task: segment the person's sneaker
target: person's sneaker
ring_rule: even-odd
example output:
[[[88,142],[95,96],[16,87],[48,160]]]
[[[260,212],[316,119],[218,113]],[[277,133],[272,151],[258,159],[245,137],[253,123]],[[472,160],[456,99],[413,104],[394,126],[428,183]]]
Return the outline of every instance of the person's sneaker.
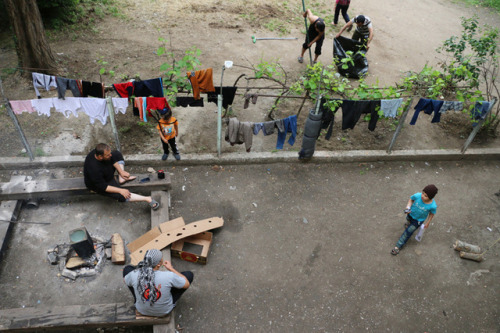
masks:
[[[168,154],[163,154],[162,159],[163,161],[167,160],[168,156]]]
[[[298,62],[301,63],[303,63],[303,57],[298,56],[300,57],[298,57]]]
[[[181,160],[181,158],[180,154],[174,154],[175,159],[177,160]]]

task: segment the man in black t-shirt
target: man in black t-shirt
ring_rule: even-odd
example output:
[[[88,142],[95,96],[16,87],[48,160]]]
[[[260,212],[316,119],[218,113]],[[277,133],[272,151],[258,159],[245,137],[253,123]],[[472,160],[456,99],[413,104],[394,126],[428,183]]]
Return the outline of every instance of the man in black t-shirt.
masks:
[[[151,196],[144,196],[133,193],[126,189],[119,187],[123,184],[136,178],[124,170],[124,159],[122,154],[118,151],[112,151],[108,144],[100,143],[86,157],[84,165],[84,180],[87,188],[98,193],[115,199],[120,202],[131,201],[129,202],[142,201],[148,202],[152,209],[155,210],[159,208],[159,203],[151,198]],[[118,171],[118,182],[115,178],[115,171]]]

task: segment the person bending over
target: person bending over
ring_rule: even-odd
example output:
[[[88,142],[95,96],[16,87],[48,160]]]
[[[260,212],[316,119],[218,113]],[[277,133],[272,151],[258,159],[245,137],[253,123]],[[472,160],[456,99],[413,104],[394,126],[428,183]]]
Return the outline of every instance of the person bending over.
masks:
[[[159,317],[167,315],[171,312],[182,295],[189,287],[193,280],[194,274],[190,271],[181,272],[176,271],[168,261],[163,261],[161,251],[156,249],[152,249],[147,251],[142,261],[135,267],[129,265],[124,268],[123,273],[124,281],[134,296],[134,301],[136,309],[142,315]],[[162,271],[158,270],[163,266],[168,271]]]
[[[84,163],[84,181],[87,188],[99,194],[113,198],[120,202],[132,202],[141,201],[148,202],[151,208],[155,210],[159,208],[160,204],[149,196],[144,196],[130,192],[129,190],[125,189],[120,186],[129,181],[136,179],[136,177],[129,174],[124,168],[125,164],[123,156],[119,151],[111,151],[111,147],[106,144],[100,142],[87,156]],[[118,181],[115,177],[115,171],[118,171]]]
[[[343,31],[347,30],[350,31],[353,25],[356,24],[356,29],[352,36],[352,39],[360,42],[366,45],[366,49],[368,50],[374,34],[371,20],[369,17],[362,15],[358,15],[352,19],[343,26],[340,31],[336,36],[336,38],[340,37]]]
[[[311,11],[308,9],[303,13],[303,17],[307,17],[310,22],[309,28],[306,35],[306,39],[302,47],[301,55],[297,58],[299,63],[303,63],[303,57],[306,50],[310,48],[316,42],[315,52],[314,63],[316,63],[318,58],[321,54],[321,50],[324,39],[325,29],[325,24],[323,20],[317,16],[313,15]]]

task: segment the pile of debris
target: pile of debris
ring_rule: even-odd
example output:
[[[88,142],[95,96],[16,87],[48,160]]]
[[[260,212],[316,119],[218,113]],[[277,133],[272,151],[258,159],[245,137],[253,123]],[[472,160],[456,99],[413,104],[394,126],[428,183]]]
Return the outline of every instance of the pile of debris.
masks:
[[[50,264],[54,265],[58,265],[60,273],[58,275],[70,279],[66,281],[74,280],[79,277],[89,277],[101,272],[104,265],[107,259],[111,259],[111,255],[112,239],[107,240],[98,236],[91,237],[86,228],[80,228],[70,231],[70,244],[65,243],[57,245],[47,251],[48,253],[47,257]]]

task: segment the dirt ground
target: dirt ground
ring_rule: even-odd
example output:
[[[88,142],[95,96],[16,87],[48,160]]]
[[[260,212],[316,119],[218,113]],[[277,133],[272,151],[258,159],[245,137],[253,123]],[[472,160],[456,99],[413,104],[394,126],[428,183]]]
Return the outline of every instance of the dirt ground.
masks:
[[[173,182],[171,218],[182,216],[188,222],[214,216],[223,216],[225,225],[214,233],[214,240],[206,266],[173,259],[174,266],[181,270],[192,270],[195,275],[194,283],[180,301],[176,311],[176,321],[188,332],[496,332],[500,326],[499,282],[500,276],[500,245],[491,248],[482,264],[461,259],[451,246],[457,238],[484,247],[498,239],[500,232],[500,198],[494,194],[500,191],[499,161],[484,162],[401,162],[381,163],[235,165],[216,169],[211,166],[168,167]],[[69,282],[57,275],[58,269],[46,261],[46,250],[55,244],[68,242],[68,231],[84,225],[91,234],[107,237],[118,231],[128,243],[149,229],[150,211],[142,204],[120,204],[93,196],[43,201],[38,210],[23,209],[20,221],[52,221],[51,225],[20,224],[15,227],[6,261],[0,267],[1,308],[40,307],[52,305],[91,304],[133,301],[121,278],[121,266],[106,264],[101,275]],[[437,197],[438,211],[420,244],[412,238],[398,256],[391,256],[390,251],[403,230],[404,218],[403,210],[410,195],[422,189],[428,183],[435,183],[439,189]],[[71,176],[80,169],[50,170],[46,175]]]
[[[232,60],[236,66],[224,72],[224,85],[232,85],[241,74],[252,75],[247,68],[262,61],[279,61],[287,75],[289,83],[294,82],[304,71],[305,65],[296,62],[304,36],[300,2],[266,1],[259,0],[226,2],[209,0],[198,3],[178,1],[136,0],[118,0],[123,18],[111,17],[89,25],[89,30],[50,34],[51,47],[70,78],[99,81],[99,70],[103,67],[116,73],[114,77],[103,75],[102,81],[108,85],[139,75],[143,80],[160,76],[159,66],[170,59],[156,55],[160,37],[168,40],[167,47],[179,60],[186,50],[196,47],[201,50],[201,68],[213,67],[214,71],[214,82],[218,84],[224,60]],[[500,28],[499,16],[484,9],[467,7],[447,1],[412,1],[380,0],[378,1],[353,1],[349,11],[351,16],[361,13],[372,17],[375,34],[368,56],[370,64],[368,82],[383,85],[394,85],[407,70],[419,71],[425,64],[436,65],[439,60],[435,49],[446,39],[461,32],[460,16],[479,15],[481,24]],[[99,141],[114,143],[111,125],[89,124],[87,115],[66,119],[60,114],[53,114],[50,118],[24,114],[18,118],[36,156],[83,155]],[[431,124],[429,117],[422,116],[416,126],[406,126],[393,149],[460,148],[471,130],[466,115],[449,113],[443,116],[441,124]],[[204,108],[175,108],[174,113],[180,124],[179,148],[186,153],[216,152],[216,104],[206,102]],[[396,128],[392,120],[379,121],[376,131],[370,132],[362,121],[352,130],[341,131],[339,112],[331,141],[321,139],[318,143],[318,150],[386,149]],[[127,153],[161,153],[158,134],[151,124],[140,124],[129,109],[126,115],[117,114],[117,124],[123,151]],[[23,156],[23,146],[11,121],[5,112],[1,112],[0,156]],[[237,96],[233,105],[234,114],[242,121],[265,121],[275,98],[261,96],[255,105],[243,110],[243,96]],[[31,82],[15,74],[4,77],[3,84],[6,95],[10,100],[35,98]],[[0,51],[1,67],[16,67],[16,58],[11,39],[4,32]],[[324,64],[332,63],[333,37],[340,28],[328,25],[322,54],[319,60]],[[297,113],[301,100],[289,99],[283,101],[272,115],[278,119]],[[331,1],[318,1],[307,6],[330,23],[333,18]],[[275,149],[276,137],[254,136],[253,151],[271,151]],[[306,103],[298,122],[299,135],[295,146],[285,145],[285,150],[300,150],[302,129],[308,112],[312,105],[312,101]],[[472,147],[498,147],[498,138],[478,137]],[[264,37],[297,37],[297,40],[251,42],[251,36]],[[223,152],[243,151],[241,146],[232,147],[224,142],[222,146]],[[246,81],[243,77],[238,84],[240,93],[245,93]],[[270,86],[267,82],[252,82],[250,86]],[[273,90],[251,90],[263,94],[273,95]],[[107,61],[109,65],[100,65],[99,60]],[[43,93],[45,98],[55,93]]]
[[[171,219],[182,215],[187,222],[214,216],[223,216],[226,225],[217,231],[206,267],[174,259],[175,268],[194,270],[195,282],[179,303],[175,320],[189,332],[356,332],[360,331],[465,332],[497,332],[500,325],[499,289],[500,245],[491,249],[483,263],[461,260],[451,245],[458,238],[484,247],[500,237],[500,201],[499,162],[399,162],[383,163],[234,165],[219,169],[208,166],[172,166],[169,160],[164,169],[170,172],[173,181]],[[102,76],[106,84],[120,82],[122,75],[147,79],[159,76],[159,66],[167,60],[156,55],[160,36],[169,40],[170,49],[179,56],[194,45],[201,50],[202,68],[213,67],[215,83],[220,77],[224,60],[232,60],[237,66],[224,72],[224,84],[232,85],[240,74],[252,74],[242,67],[278,58],[291,81],[301,75],[306,65],[296,63],[304,36],[300,2],[249,0],[193,2],[148,0],[120,0],[125,18],[110,18],[89,26],[90,30],[51,35],[51,46],[71,78],[99,81],[100,58],[108,62],[116,77]],[[15,227],[6,260],[0,266],[1,308],[133,301],[122,283],[120,266],[108,265],[100,276],[69,282],[57,276],[57,269],[46,262],[46,249],[68,239],[68,231],[85,225],[91,233],[105,237],[119,231],[127,242],[145,233],[150,225],[149,209],[140,204],[123,205],[91,196],[43,201],[38,210],[22,209],[21,221],[51,221],[51,226],[20,224]],[[404,72],[439,62],[435,50],[447,37],[461,33],[460,16],[480,15],[482,23],[500,28],[500,17],[483,9],[466,7],[449,1],[378,0],[374,1],[353,1],[349,13],[371,16],[376,34],[369,52],[369,83],[394,84]],[[57,113],[48,118],[24,114],[18,117],[36,156],[85,155],[97,142],[114,142],[110,125],[90,125],[86,115],[67,119]],[[460,148],[471,129],[463,114],[446,114],[440,124],[430,124],[429,117],[421,117],[415,126],[405,126],[394,149],[421,149]],[[390,256],[390,250],[403,230],[403,209],[409,196],[430,182],[438,185],[438,214],[420,244],[412,239],[398,257]],[[180,121],[179,149],[186,153],[216,152],[216,105],[206,103],[204,108],[174,108],[174,114]],[[396,128],[392,122],[379,122],[374,132],[367,131],[365,123],[359,123],[354,130],[341,131],[338,115],[333,138],[319,141],[317,149],[330,150],[386,149]],[[159,137],[149,125],[139,125],[129,109],[126,115],[116,115],[124,154],[160,153]],[[2,108],[0,115],[0,157],[23,156],[23,147],[11,121]],[[265,121],[274,100],[260,95],[256,104],[243,110],[243,97],[238,95],[232,109],[241,121]],[[31,82],[16,74],[3,78],[4,91],[10,100],[35,98]],[[58,178],[81,176],[81,168],[53,170],[2,170],[0,176],[4,182],[13,174]],[[14,67],[17,63],[10,38],[1,34],[0,67]],[[328,65],[332,60],[332,40],[339,28],[329,26],[320,61]],[[255,136],[252,151],[268,152],[275,150],[276,137]],[[321,0],[310,4],[314,12],[332,22],[332,1]],[[300,103],[292,99],[282,102],[274,114],[279,119],[296,113]],[[299,135],[293,148],[286,144],[284,150],[300,150],[302,128],[312,102],[307,102],[299,117]],[[477,148],[499,147],[499,139],[480,137],[471,146]],[[258,37],[279,36],[300,38],[292,41],[251,41],[252,34]],[[244,148],[222,143],[223,152],[240,152]],[[144,174],[147,165],[130,170]],[[245,80],[241,79],[239,92],[244,92]],[[279,26],[288,32],[280,35]]]

